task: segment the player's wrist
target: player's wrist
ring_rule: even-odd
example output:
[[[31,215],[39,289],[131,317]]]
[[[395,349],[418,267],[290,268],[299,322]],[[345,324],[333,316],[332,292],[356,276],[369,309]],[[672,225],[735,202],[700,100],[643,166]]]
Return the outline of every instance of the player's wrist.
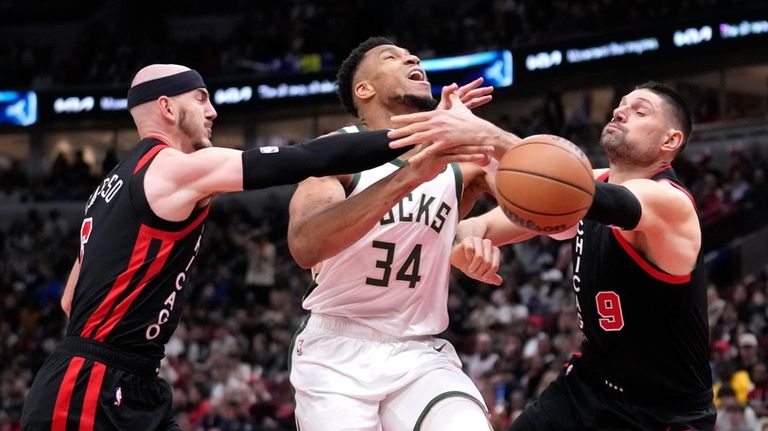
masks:
[[[494,159],[500,160],[507,151],[519,143],[521,139],[515,135],[494,127],[496,129],[491,131],[486,142],[494,148]]]

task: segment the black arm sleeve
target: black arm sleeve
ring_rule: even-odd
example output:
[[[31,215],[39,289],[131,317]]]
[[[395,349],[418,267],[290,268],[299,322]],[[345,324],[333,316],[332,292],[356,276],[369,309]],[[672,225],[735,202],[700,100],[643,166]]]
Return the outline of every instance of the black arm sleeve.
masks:
[[[243,185],[245,190],[255,189],[298,182],[311,176],[324,176],[358,172],[381,165],[395,158],[411,148],[389,149],[388,130],[333,135],[319,138],[302,144],[284,147],[264,147],[275,151],[264,151],[264,148],[257,148],[244,151],[242,156],[243,170]]]
[[[595,192],[592,205],[586,215],[585,218],[599,222],[608,225],[613,225],[626,230],[630,230],[635,228],[639,222],[642,214],[642,207],[640,202],[633,193],[623,186],[597,181],[595,183]]]

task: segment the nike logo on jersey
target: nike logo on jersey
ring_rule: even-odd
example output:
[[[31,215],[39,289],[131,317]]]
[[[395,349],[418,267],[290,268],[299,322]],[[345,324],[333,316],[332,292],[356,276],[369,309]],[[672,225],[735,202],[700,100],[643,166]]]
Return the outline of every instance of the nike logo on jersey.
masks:
[[[433,346],[433,349],[438,352],[441,352],[443,349],[447,344],[448,343],[445,343],[438,347]]]

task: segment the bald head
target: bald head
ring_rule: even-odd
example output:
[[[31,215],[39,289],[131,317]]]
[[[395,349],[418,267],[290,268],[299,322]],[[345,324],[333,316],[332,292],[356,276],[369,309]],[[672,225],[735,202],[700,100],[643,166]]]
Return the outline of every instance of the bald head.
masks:
[[[171,97],[207,87],[199,73],[185,66],[169,64],[154,64],[141,69],[136,75],[128,92],[128,106],[131,110],[137,106],[155,100],[163,96]]]
[[[187,71],[192,69],[182,65],[170,64],[152,64],[141,69],[135,76],[131,84],[131,88],[148,81],[165,77]]]
[[[211,146],[212,123],[217,114],[209,99],[209,94],[202,78],[198,72],[185,66],[173,64],[154,64],[142,68],[135,76],[128,91],[128,107],[139,132],[140,136],[161,135],[168,137],[170,141],[178,143],[182,151],[189,152]]]

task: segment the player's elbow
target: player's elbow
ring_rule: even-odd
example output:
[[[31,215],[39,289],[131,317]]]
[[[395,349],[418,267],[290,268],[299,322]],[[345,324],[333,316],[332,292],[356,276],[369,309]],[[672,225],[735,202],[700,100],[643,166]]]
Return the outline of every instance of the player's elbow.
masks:
[[[294,260],[301,268],[308,269],[320,261],[316,252],[312,246],[311,242],[302,238],[292,238],[289,234],[288,243],[289,250]]]
[[[300,267],[304,269],[308,269],[314,266],[319,260],[313,257],[308,253],[296,252],[291,249],[291,253],[295,261]]]

